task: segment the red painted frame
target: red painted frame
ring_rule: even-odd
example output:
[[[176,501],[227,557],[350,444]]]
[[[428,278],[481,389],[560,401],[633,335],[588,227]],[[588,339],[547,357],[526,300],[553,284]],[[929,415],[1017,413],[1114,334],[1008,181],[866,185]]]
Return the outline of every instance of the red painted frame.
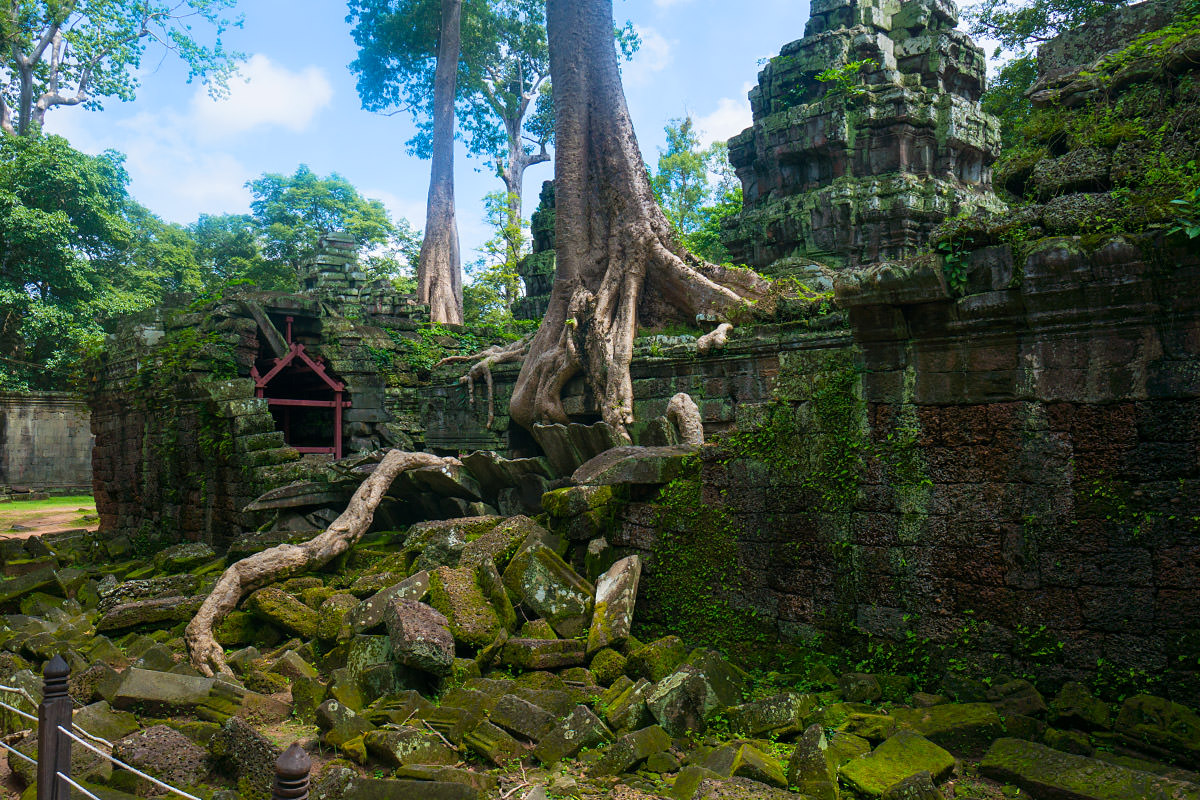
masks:
[[[307,354],[303,344],[292,341],[294,317],[288,316],[286,320],[286,340],[290,350],[281,358],[275,358],[273,367],[264,375],[259,374],[255,365],[251,367],[250,375],[255,381],[257,397],[267,399],[268,405],[285,408],[284,423],[285,442],[290,436],[290,418],[285,409],[292,407],[332,408],[334,412],[334,447],[294,447],[299,453],[331,453],[337,459],[343,458],[343,409],[351,407],[351,401],[344,399],[345,385],[328,375],[320,358],[314,359]],[[320,378],[335,395],[332,401],[285,398],[265,398],[265,391],[270,382],[297,359]]]

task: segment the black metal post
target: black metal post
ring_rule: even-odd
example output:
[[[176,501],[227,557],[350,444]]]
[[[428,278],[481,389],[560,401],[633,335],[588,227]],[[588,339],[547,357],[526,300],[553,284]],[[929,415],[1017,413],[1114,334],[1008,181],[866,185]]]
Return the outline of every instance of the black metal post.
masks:
[[[43,699],[38,708],[38,737],[37,800],[70,800],[70,787],[57,777],[58,773],[69,776],[71,757],[71,740],[59,731],[59,726],[69,730],[72,722],[72,701],[68,693],[69,666],[61,655],[56,655],[44,667]]]
[[[307,800],[309,792],[309,773],[311,769],[311,758],[298,742],[294,742],[290,747],[285,750],[277,760],[275,766],[276,775],[272,793],[272,800]]]

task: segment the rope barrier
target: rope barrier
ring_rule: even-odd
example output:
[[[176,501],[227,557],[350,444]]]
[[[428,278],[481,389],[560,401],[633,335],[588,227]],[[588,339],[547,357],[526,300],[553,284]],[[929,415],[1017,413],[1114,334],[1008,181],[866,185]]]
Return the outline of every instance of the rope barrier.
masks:
[[[61,772],[56,772],[56,776],[81,793],[85,795],[92,800],[102,800],[102,799],[79,784],[66,775]]]
[[[2,708],[12,712],[26,719],[36,722],[38,721],[38,717],[6,703],[0,701],[0,708]]]
[[[57,730],[90,751],[108,760],[112,763],[148,781],[161,788],[174,793],[188,800],[200,800],[200,798],[182,791],[151,776],[127,764],[87,742],[60,725]]]
[[[12,754],[36,766],[37,764],[36,760],[1,741],[0,742],[0,747]]]

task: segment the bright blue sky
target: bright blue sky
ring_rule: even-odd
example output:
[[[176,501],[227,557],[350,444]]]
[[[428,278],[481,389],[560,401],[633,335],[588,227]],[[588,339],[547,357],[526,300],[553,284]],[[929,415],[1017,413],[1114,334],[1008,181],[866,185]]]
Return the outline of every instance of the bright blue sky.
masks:
[[[201,213],[243,212],[249,209],[245,182],[265,172],[291,173],[303,162],[322,175],[336,171],[419,229],[423,227],[429,165],[404,152],[413,124],[404,116],[387,117],[362,111],[349,65],[356,55],[344,4],[335,0],[241,0],[245,25],[226,36],[228,45],[251,56],[242,71],[250,83],[235,82],[231,96],[220,103],[210,100],[202,86],[185,84],[186,73],[176,59],[150,52],[136,102],[112,102],[100,113],[64,107],[47,114],[47,128],[92,153],[111,147],[127,154],[133,196],[166,220],[188,224]],[[751,13],[740,4],[720,0],[616,0],[615,16],[634,21],[644,41],[639,55],[623,68],[625,85],[641,147],[649,163],[655,163],[667,120],[692,113],[708,139],[728,138],[750,123],[746,92],[755,81],[760,60],[776,54],[782,45],[801,36],[808,13],[808,0],[757,0]],[[481,161],[460,153],[456,162],[458,213],[465,262],[490,234],[482,220],[482,196],[502,186]],[[541,182],[552,177],[552,164],[533,166],[526,174],[526,213],[532,212]]]

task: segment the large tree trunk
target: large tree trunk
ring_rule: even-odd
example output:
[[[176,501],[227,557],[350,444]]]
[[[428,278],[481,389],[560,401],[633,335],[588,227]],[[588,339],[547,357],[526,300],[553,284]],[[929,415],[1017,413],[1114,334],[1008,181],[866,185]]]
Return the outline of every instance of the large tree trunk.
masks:
[[[551,69],[556,101],[556,203],[557,277],[545,317],[522,368],[511,403],[511,417],[526,428],[537,422],[566,422],[560,393],[565,382],[582,369],[603,419],[628,439],[626,427],[633,419],[633,397],[629,368],[638,325],[693,319],[698,312],[723,316],[745,301],[766,296],[767,283],[753,273],[705,263],[680,248],[654,198],[632,126],[618,71],[611,0],[546,0]]]
[[[420,302],[429,304],[431,320],[435,322],[461,324],[463,320],[462,275],[458,230],[456,226],[453,171],[456,80],[460,48],[462,0],[442,0],[441,26],[434,89],[434,120],[432,150],[431,177],[428,198],[426,226],[418,267],[418,279]]]
[[[230,673],[222,648],[215,638],[214,630],[230,611],[234,610],[243,597],[258,589],[301,572],[318,569],[353,546],[370,527],[374,513],[395,478],[408,469],[458,463],[457,459],[440,457],[424,453],[411,453],[394,450],[387,453],[383,460],[355,492],[346,509],[326,530],[309,541],[299,545],[283,544],[237,561],[224,572],[185,631],[185,638],[193,666],[203,674]]]

